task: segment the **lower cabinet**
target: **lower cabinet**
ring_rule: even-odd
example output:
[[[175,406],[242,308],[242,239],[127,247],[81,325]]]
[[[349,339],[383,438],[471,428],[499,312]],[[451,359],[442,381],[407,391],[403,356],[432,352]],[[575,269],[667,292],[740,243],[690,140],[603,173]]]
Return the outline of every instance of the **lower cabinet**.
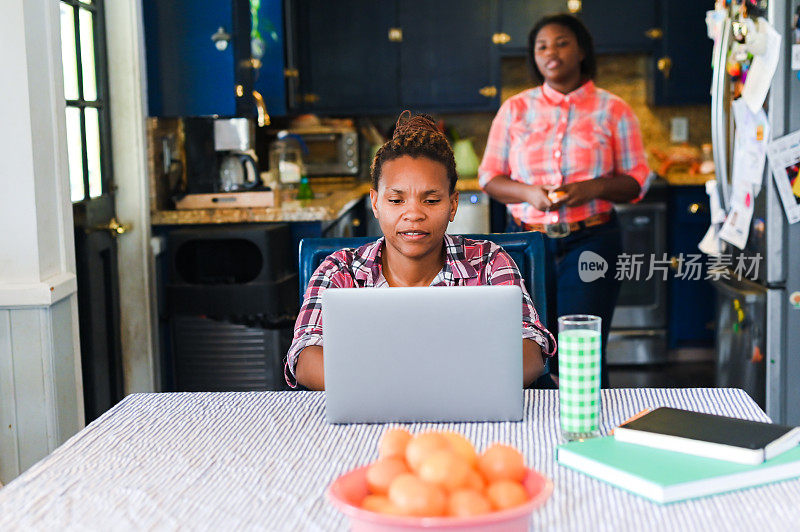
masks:
[[[707,258],[697,247],[708,229],[710,222],[710,213],[707,195],[703,186],[677,186],[670,188],[668,216],[668,250],[674,266],[669,280],[668,333],[668,344],[671,349],[686,347],[707,347],[713,345],[714,339],[713,325],[715,314],[714,304],[715,294],[711,283],[705,279],[705,268],[702,268],[698,276],[689,263],[690,259],[705,264]],[[678,269],[681,260],[683,265]]]

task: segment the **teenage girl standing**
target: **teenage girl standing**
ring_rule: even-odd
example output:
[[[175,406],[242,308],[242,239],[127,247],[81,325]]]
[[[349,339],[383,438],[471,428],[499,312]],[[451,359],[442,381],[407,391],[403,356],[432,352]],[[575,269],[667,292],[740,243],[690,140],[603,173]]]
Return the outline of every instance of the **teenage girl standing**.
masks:
[[[528,53],[533,78],[540,86],[525,91],[505,101],[493,122],[479,173],[480,184],[490,196],[506,204],[511,217],[510,231],[539,231],[551,234],[546,239],[552,257],[548,266],[549,286],[553,293],[548,296],[548,325],[554,328],[557,316],[569,314],[592,314],[602,317],[602,341],[604,354],[610,325],[620,286],[614,274],[618,256],[621,252],[621,236],[612,203],[636,201],[644,195],[649,171],[637,120],[629,106],[618,97],[594,85],[596,66],[592,38],[583,23],[571,15],[556,15],[542,18],[529,33]],[[586,251],[598,255],[609,264],[605,277],[589,282],[580,281],[578,260]],[[603,386],[609,385],[604,355],[600,378]],[[551,362],[551,371],[557,374],[557,363]]]

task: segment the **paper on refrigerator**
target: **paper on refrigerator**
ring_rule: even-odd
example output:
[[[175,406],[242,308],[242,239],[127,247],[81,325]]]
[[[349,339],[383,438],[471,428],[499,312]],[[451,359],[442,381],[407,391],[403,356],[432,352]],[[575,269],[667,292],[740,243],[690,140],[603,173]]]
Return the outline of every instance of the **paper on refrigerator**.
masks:
[[[722,253],[722,248],[719,236],[720,224],[724,222],[726,216],[720,199],[716,180],[710,180],[705,183],[706,192],[709,197],[710,213],[711,223],[704,237],[698,244],[698,249],[705,254],[713,256],[718,255]]]
[[[774,140],[767,145],[767,151],[773,176],[789,223],[795,223],[800,221],[800,175],[800,130]]]
[[[731,197],[731,204],[729,213],[719,232],[718,237],[743,250],[747,241],[754,208],[754,197],[752,191],[752,185],[746,182],[740,180],[739,182],[734,182]]]
[[[732,165],[732,184],[734,188],[741,182],[752,186],[753,193],[757,196],[762,186],[766,153],[766,148],[769,138],[769,124],[766,114],[763,109],[758,109],[758,113],[753,113],[741,98],[732,102],[731,107],[736,129],[735,134]]]
[[[764,18],[758,18],[758,32],[759,48],[763,47],[764,53],[755,55],[747,75],[742,92],[742,98],[753,113],[762,108],[781,54],[781,36]]]

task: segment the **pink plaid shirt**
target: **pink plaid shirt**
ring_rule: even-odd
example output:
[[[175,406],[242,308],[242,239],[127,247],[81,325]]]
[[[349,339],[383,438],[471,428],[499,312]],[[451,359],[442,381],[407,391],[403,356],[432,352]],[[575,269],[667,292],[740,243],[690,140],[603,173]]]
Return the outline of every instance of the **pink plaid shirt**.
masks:
[[[629,175],[641,185],[640,199],[647,190],[649,171],[637,119],[628,105],[620,98],[596,86],[590,81],[565,96],[546,84],[523,92],[508,99],[501,107],[492,124],[482,162],[479,169],[479,180],[482,187],[499,174],[527,184],[560,185],[613,175]],[[541,223],[558,221],[575,222],[612,209],[613,203],[597,199],[576,207],[564,207],[548,215],[527,203],[508,204],[508,209],[517,221],[528,223]]]
[[[323,345],[321,294],[328,288],[348,288],[387,287],[388,283],[382,274],[381,253],[384,237],[357,249],[346,248],[329,255],[316,270],[310,279],[301,308],[296,321],[293,342],[288,352],[285,367],[285,379],[290,386],[296,387],[295,371],[299,354],[306,346]],[[429,286],[517,285],[522,289],[523,299],[522,337],[531,339],[541,346],[543,353],[550,357],[555,351],[556,343],[552,334],[541,324],[518,268],[511,257],[498,245],[488,241],[467,239],[463,237],[446,234],[444,238],[446,259],[444,266]]]

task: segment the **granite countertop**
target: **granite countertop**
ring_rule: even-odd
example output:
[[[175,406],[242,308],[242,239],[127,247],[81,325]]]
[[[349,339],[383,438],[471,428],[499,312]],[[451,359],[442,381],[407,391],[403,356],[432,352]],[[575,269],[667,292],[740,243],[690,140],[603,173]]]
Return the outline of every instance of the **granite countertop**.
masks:
[[[288,191],[284,191],[279,204],[273,207],[213,209],[173,210],[160,210],[152,212],[152,225],[163,225],[219,224],[265,222],[328,222],[336,220],[370,192],[370,182],[346,178],[316,178],[310,182],[316,198],[309,200],[300,200],[292,199]],[[457,190],[462,191],[480,190],[477,178],[461,179],[457,182]]]

